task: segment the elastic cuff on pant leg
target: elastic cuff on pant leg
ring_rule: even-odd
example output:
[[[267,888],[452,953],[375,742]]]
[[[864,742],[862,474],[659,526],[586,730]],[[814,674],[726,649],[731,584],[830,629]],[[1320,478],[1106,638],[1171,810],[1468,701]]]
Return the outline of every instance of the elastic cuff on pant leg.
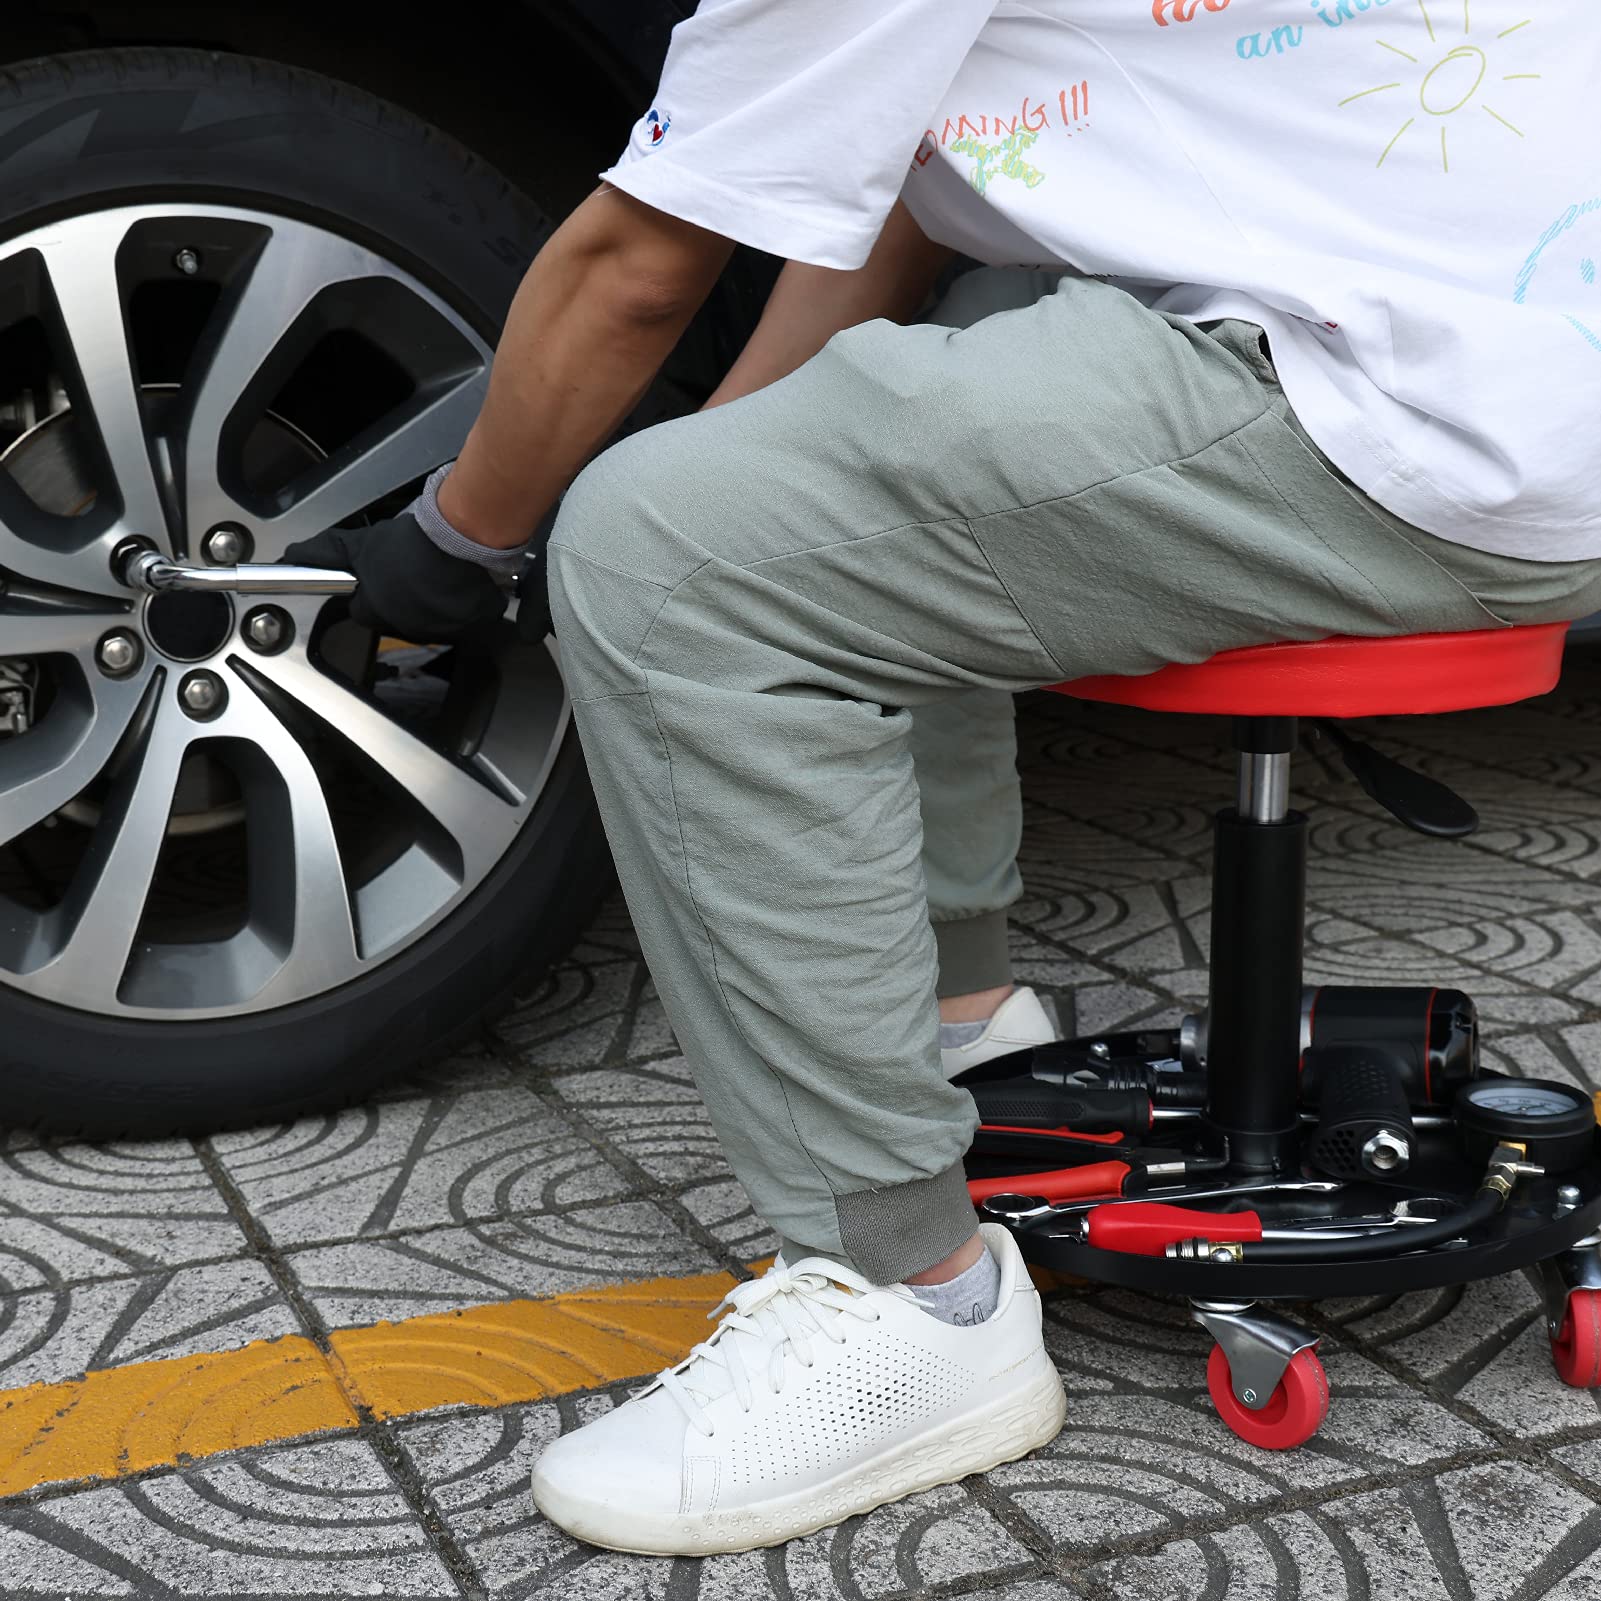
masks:
[[[937,947],[939,966],[936,994],[941,998],[974,993],[1003,986],[1013,982],[1009,951],[1007,913],[1001,910],[964,918],[936,921],[932,925]]]
[[[874,1284],[894,1284],[939,1262],[972,1237],[979,1225],[967,1189],[963,1165],[959,1162],[941,1174],[896,1185],[839,1194],[834,1199],[845,1261]],[[786,1241],[785,1261],[794,1260]]]

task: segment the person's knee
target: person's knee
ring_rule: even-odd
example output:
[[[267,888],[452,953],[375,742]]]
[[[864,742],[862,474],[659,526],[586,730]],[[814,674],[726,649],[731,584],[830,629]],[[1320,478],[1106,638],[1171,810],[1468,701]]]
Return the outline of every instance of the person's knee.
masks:
[[[607,688],[591,692],[617,693],[622,686],[608,680],[635,657],[667,592],[686,570],[680,552],[682,541],[664,514],[674,502],[670,479],[677,475],[668,453],[641,448],[647,436],[639,435],[619,443],[595,459],[570,486],[551,534],[547,567],[552,620],[567,663],[576,670],[583,661],[609,661]]]

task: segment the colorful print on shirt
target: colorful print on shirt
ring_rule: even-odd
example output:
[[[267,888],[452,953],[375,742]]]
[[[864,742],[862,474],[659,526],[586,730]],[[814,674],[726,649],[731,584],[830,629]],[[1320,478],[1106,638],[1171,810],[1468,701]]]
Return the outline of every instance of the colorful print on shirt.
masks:
[[[944,119],[940,130],[926,129],[912,160],[914,169],[923,167],[941,151],[970,158],[973,163],[968,182],[979,195],[987,195],[991,180],[997,175],[1020,182],[1030,190],[1042,183],[1047,174],[1023,158],[1039,141],[1043,131],[1055,127],[1068,137],[1085,132],[1089,125],[1090,85],[1086,78],[1038,101],[1025,93],[1016,113],[964,112]]]
[[[645,149],[654,150],[660,146],[665,139],[671,127],[671,115],[665,108],[651,108],[643,122],[642,127]]]
[[[1438,28],[1426,0],[1418,5],[1427,34],[1426,42],[1413,31],[1398,43],[1393,28],[1371,38],[1382,58],[1372,63],[1380,82],[1356,89],[1337,102],[1342,108],[1370,102],[1361,113],[1373,117],[1385,114],[1392,129],[1374,164],[1381,168],[1403,141],[1433,140],[1437,128],[1440,171],[1451,172],[1451,135],[1459,117],[1471,120],[1481,113],[1500,125],[1510,138],[1525,139],[1525,130],[1504,113],[1511,111],[1522,120],[1522,104],[1534,107],[1528,87],[1542,78],[1540,72],[1516,70],[1528,56],[1519,38],[1533,23],[1527,18],[1497,32],[1482,30],[1474,36],[1471,0],[1464,0],[1458,17],[1455,0],[1434,0],[1434,11],[1441,13]],[[1322,13],[1329,26],[1344,26],[1353,0],[1337,0],[1342,9],[1338,18]]]

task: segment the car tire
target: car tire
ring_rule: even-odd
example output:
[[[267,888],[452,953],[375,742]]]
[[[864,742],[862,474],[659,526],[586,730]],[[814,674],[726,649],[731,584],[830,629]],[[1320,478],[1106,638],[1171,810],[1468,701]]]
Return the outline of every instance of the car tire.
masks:
[[[380,253],[452,306],[491,345],[525,268],[550,226],[536,205],[470,152],[405,112],[329,78],[258,60],[184,49],[140,48],[70,55],[31,62],[0,72],[0,241],[114,207],[154,201],[244,207],[326,230]],[[496,864],[448,916],[346,984],[291,1004],[177,1021],[113,1015],[35,996],[0,972],[0,1122],[92,1138],[196,1134],[249,1122],[276,1121],[352,1100],[466,1041],[573,944],[611,875],[576,737],[564,721],[531,812]]]

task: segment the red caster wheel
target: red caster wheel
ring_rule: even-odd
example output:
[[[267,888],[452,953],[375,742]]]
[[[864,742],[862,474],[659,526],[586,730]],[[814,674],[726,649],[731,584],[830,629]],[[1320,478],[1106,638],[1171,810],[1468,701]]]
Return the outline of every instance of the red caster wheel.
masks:
[[[1578,1288],[1571,1291],[1562,1325],[1552,1339],[1553,1360],[1559,1377],[1568,1385],[1580,1388],[1601,1388],[1601,1289]]]
[[[1303,1444],[1313,1436],[1325,1418],[1329,1404],[1329,1388],[1326,1373],[1315,1351],[1310,1347],[1295,1353],[1267,1404],[1259,1410],[1248,1409],[1233,1393],[1230,1366],[1221,1345],[1216,1345],[1210,1355],[1207,1373],[1208,1389],[1221,1418],[1236,1435],[1248,1443],[1265,1449],[1286,1450]]]

